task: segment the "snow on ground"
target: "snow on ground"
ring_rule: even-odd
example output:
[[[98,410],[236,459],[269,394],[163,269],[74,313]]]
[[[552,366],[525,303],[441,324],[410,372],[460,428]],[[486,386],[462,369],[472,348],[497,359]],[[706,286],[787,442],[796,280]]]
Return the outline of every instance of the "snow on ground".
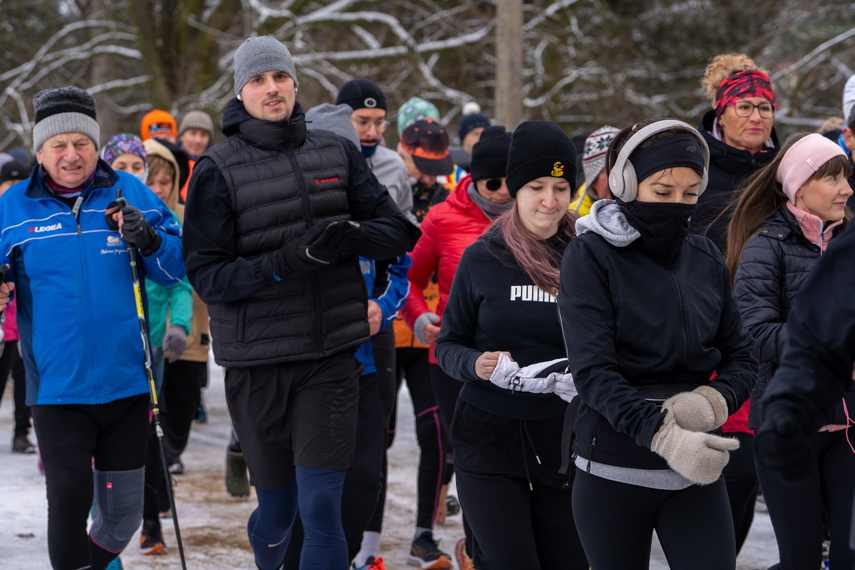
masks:
[[[255,496],[245,500],[231,498],[224,486],[225,452],[229,434],[229,421],[224,398],[222,369],[212,364],[210,387],[204,392],[209,421],[205,424],[194,423],[188,448],[183,457],[186,473],[177,477],[176,502],[187,567],[196,570],[254,569],[253,559],[245,531],[246,520],[255,507]],[[13,427],[11,381],[0,408],[0,433],[9,436],[0,440],[0,568],[12,570],[42,570],[50,567],[47,553],[46,530],[47,511],[43,478],[38,472],[36,455],[11,454],[10,447]],[[389,456],[389,486],[381,547],[386,567],[390,570],[404,570],[415,523],[416,479],[418,456],[411,402],[405,387],[399,397],[398,432]],[[758,570],[767,568],[777,560],[777,550],[768,515],[759,511],[738,563],[738,570]],[[138,553],[139,532],[121,557],[127,570],[163,570],[181,568],[171,519],[163,519],[165,538],[169,552],[164,556],[144,556]],[[456,541],[464,535],[459,514],[435,529],[441,548],[452,554]],[[660,549],[655,544],[650,567],[656,570],[669,568]]]

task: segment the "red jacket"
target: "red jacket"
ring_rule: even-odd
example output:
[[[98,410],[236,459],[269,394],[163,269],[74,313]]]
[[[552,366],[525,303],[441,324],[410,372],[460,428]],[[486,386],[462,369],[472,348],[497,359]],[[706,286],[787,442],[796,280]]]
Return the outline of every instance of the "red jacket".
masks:
[[[446,304],[456,268],[466,247],[475,242],[492,222],[471,199],[466,191],[471,181],[471,175],[467,175],[459,182],[454,190],[445,201],[432,207],[423,220],[420,227],[422,234],[411,254],[413,263],[407,275],[411,285],[409,298],[400,313],[411,330],[418,317],[425,313],[434,312],[441,317]],[[421,293],[428,284],[435,273],[437,277],[439,290],[439,300],[435,311],[431,311]],[[434,353],[435,343],[430,346],[430,363],[437,363]]]

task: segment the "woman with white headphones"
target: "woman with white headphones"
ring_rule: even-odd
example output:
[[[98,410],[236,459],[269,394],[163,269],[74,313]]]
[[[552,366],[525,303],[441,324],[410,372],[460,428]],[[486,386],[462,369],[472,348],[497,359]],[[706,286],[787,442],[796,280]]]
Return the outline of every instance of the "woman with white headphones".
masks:
[[[708,178],[709,150],[702,136],[688,124],[673,120],[651,120],[620,131],[610,146],[606,164],[611,192],[617,199],[597,201],[590,214],[577,220],[577,238],[571,241],[563,257],[558,303],[570,368],[581,400],[574,424],[575,477],[573,487],[573,509],[578,531],[592,568],[648,569],[652,536],[656,532],[671,567],[718,570],[735,569],[736,547],[728,500],[721,472],[738,441],[715,434],[727,417],[747,399],[756,378],[757,364],[752,355],[752,338],[743,325],[730,289],[730,277],[718,248],[706,238],[688,234],[689,221]]]

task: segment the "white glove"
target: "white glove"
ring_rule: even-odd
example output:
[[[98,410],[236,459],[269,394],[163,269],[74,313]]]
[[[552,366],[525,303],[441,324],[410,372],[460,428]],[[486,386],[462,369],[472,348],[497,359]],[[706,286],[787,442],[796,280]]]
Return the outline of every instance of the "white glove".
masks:
[[[519,364],[513,361],[505,354],[500,354],[498,362],[490,378],[490,382],[499,387],[507,390],[531,393],[555,393],[568,402],[576,395],[576,390],[570,373],[552,372],[543,377],[542,372],[558,363],[567,362],[564,358],[535,364],[520,368]]]

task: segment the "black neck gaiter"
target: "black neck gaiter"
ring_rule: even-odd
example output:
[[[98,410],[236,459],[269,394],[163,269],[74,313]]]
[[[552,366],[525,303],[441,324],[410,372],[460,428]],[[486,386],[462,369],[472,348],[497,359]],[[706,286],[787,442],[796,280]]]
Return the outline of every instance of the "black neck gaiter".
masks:
[[[674,262],[679,254],[683,242],[688,233],[690,219],[696,208],[696,204],[639,202],[638,201],[624,205],[623,211],[629,224],[640,232],[639,245],[651,253],[660,257],[669,264]]]

